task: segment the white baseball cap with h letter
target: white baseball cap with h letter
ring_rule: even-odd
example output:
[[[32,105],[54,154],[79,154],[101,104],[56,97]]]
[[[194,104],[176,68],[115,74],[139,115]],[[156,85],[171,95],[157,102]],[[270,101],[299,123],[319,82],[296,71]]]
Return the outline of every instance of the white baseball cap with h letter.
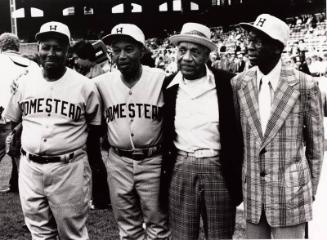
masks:
[[[45,37],[50,35],[53,34],[63,37],[65,40],[66,38],[69,44],[71,36],[68,26],[62,23],[53,21],[52,22],[48,22],[44,24],[40,27],[40,31],[35,35],[35,39],[38,41],[39,41]]]
[[[267,35],[271,38],[276,40],[282,43],[285,47],[289,38],[289,34],[290,30],[287,24],[283,21],[278,18],[268,14],[262,14],[258,16],[253,24],[247,23],[240,23],[241,27],[248,31],[255,30],[262,32],[266,35]]]
[[[121,37],[127,37],[132,39],[135,41],[141,43],[144,47],[145,43],[145,38],[144,34],[141,29],[137,26],[133,24],[130,24],[127,23],[123,24],[119,24],[113,27],[112,31],[111,29],[111,34],[109,34],[104,37],[103,37],[102,41],[110,45],[111,45],[114,40],[117,39],[121,39]]]

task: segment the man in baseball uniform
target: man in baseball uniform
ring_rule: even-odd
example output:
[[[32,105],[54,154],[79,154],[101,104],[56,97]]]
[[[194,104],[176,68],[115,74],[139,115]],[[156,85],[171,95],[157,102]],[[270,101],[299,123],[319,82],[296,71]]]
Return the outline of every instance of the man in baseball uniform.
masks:
[[[119,226],[120,239],[131,239],[135,240],[152,239],[168,239],[170,234],[167,223],[167,217],[159,205],[159,192],[162,156],[161,152],[162,120],[161,111],[163,104],[163,96],[161,91],[165,74],[162,70],[150,68],[141,64],[141,59],[144,54],[144,48],[145,38],[143,32],[136,26],[132,24],[119,24],[112,29],[111,33],[104,38],[104,42],[112,46],[113,60],[117,64],[118,71],[107,73],[96,78],[96,83],[104,103],[104,115],[108,128],[108,139],[111,146],[108,159],[106,163],[111,200],[115,218]]]
[[[15,123],[22,121],[23,128],[22,135],[22,152],[19,175],[20,198],[26,224],[31,233],[33,239],[57,239],[57,235],[61,239],[89,239],[85,224],[90,196],[91,173],[86,152],[86,140],[89,132],[91,136],[101,122],[101,114],[99,94],[93,82],[65,66],[70,39],[70,32],[67,26],[58,22],[49,22],[42,25],[36,36],[38,43],[38,53],[40,57],[42,68],[38,70],[32,71],[22,78],[16,91],[11,98],[5,112],[5,117]]]

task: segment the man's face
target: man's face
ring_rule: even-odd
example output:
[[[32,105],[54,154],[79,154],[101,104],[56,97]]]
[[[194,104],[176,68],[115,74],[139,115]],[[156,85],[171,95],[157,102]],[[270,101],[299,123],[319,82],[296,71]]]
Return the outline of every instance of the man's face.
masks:
[[[266,63],[271,61],[271,59],[275,59],[277,55],[278,55],[280,50],[276,49],[278,48],[276,42],[264,34],[256,31],[250,31],[248,34],[248,57],[252,66],[259,65],[265,65]]]
[[[203,46],[194,43],[186,42],[180,42],[178,45],[177,57],[177,61],[178,67],[183,75],[186,79],[191,80],[199,78],[203,72],[203,69],[209,58],[210,50]]]
[[[41,64],[46,71],[53,71],[64,68],[66,64],[68,48],[68,44],[64,41],[54,37],[48,37],[47,39],[40,41],[39,46],[39,55],[41,63]]]
[[[75,54],[73,54],[74,64],[74,68],[75,70],[83,75],[86,75],[90,70],[93,64],[93,62],[88,59],[83,59],[79,57]]]
[[[139,44],[132,40],[128,39],[123,39],[115,41],[112,44],[112,55],[114,63],[116,63],[117,67],[121,72],[123,75],[125,74],[129,75],[133,73],[137,72],[141,64],[141,60],[144,54],[144,48]]]

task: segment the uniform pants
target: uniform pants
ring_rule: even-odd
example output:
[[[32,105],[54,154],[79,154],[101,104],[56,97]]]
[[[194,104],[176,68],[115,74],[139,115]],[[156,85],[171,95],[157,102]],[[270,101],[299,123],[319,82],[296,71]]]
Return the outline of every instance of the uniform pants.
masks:
[[[106,162],[111,201],[114,214],[119,230],[120,240],[139,240],[162,239],[168,239],[170,232],[168,227],[167,216],[162,210],[159,205],[159,192],[161,169],[161,165],[162,157],[158,155],[139,161],[117,155],[111,148],[109,152],[109,157]],[[145,223],[145,229],[142,227]]]
[[[75,161],[70,163],[53,163],[41,164],[33,162],[27,159],[26,156],[22,155],[20,164],[19,175],[19,180],[20,198],[23,212],[26,224],[31,233],[33,240],[57,239],[57,234],[61,240],[82,240],[89,239],[85,223],[87,218],[88,204],[90,197],[91,171],[85,154],[76,157]]]
[[[172,176],[169,194],[169,221],[173,240],[197,240],[199,235],[200,223],[200,217],[202,217],[204,230],[206,239],[231,239],[234,231],[236,208],[232,203],[222,175],[221,166],[219,161],[219,157],[202,158],[198,158],[187,156],[177,155],[177,157]]]
[[[299,224],[293,226],[279,227],[270,227],[270,226],[267,221],[266,218],[264,211],[262,212],[261,218],[258,224],[254,224],[249,222],[246,222],[246,235],[248,239],[272,239],[270,238],[277,239],[304,239],[305,233],[305,223]]]

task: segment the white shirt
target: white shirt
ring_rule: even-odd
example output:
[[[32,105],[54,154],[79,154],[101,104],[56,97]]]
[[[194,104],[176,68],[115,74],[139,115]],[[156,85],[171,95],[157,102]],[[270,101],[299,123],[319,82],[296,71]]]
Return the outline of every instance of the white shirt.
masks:
[[[202,149],[207,149],[220,150],[220,137],[218,128],[219,124],[218,99],[216,90],[216,86],[214,76],[211,71],[207,68],[207,75],[199,79],[190,81],[184,79],[181,73],[179,71],[167,88],[179,83],[179,90],[177,96],[176,105],[175,128],[177,135],[177,137],[174,143],[177,149],[189,152],[193,152]]]
[[[266,75],[263,74],[257,66],[256,65],[257,71],[257,82],[258,90],[260,87],[260,82],[262,78],[263,80],[264,81],[269,81],[271,85],[273,92],[275,92],[277,88],[281,72],[281,59],[272,70]],[[273,94],[271,97],[273,98]]]
[[[257,66],[257,81],[259,93],[258,96],[259,107],[260,119],[262,130],[263,133],[265,133],[268,122],[271,116],[271,106],[273,101],[274,95],[274,91],[276,90],[280,75],[281,69],[281,61],[279,61],[273,69],[266,75],[263,74]],[[259,85],[262,80],[262,86]]]

